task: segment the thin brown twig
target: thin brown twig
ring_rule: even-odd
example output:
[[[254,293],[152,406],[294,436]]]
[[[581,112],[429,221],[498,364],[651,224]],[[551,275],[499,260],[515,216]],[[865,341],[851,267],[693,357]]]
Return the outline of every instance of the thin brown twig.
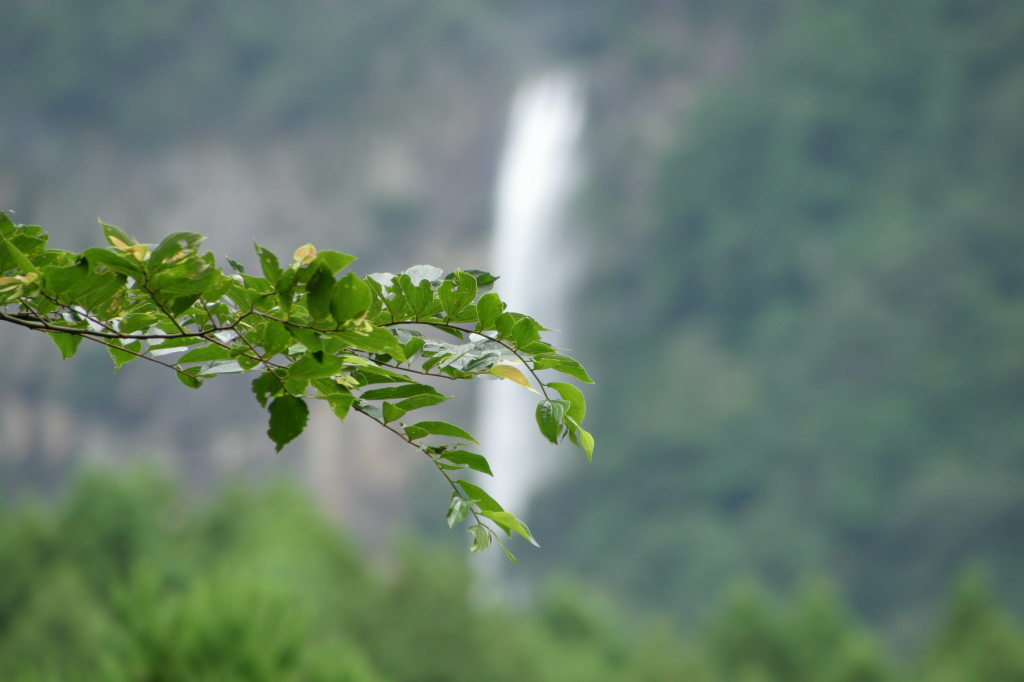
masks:
[[[462,494],[448,473],[440,466],[436,460],[418,446],[405,434],[386,423],[377,419],[371,415],[357,409],[356,411],[370,419],[395,434],[405,442],[423,452],[438,469],[449,483],[454,491],[462,498]],[[476,509],[470,504],[469,509],[477,523],[493,534],[494,532],[480,517]]]

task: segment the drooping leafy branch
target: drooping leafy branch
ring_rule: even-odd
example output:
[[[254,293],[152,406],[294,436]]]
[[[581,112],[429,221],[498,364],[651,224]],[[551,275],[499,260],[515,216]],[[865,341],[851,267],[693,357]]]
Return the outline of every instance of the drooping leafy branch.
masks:
[[[204,236],[191,232],[174,232],[157,245],[140,244],[117,227],[101,223],[109,248],[90,248],[80,254],[47,248],[48,236],[39,226],[16,225],[0,212],[0,320],[48,334],[66,360],[74,355],[84,338],[106,346],[117,369],[138,358],[166,366],[190,389],[217,375],[258,372],[251,385],[258,403],[269,411],[269,434],[278,451],[303,432],[309,417],[307,399],[326,401],[340,420],[353,410],[388,430],[427,456],[452,487],[447,520],[450,528],[473,516],[471,552],[487,550],[493,538],[516,564],[489,521],[510,536],[514,531],[536,545],[528,527],[479,487],[452,474],[465,468],[492,476],[486,457],[464,449],[478,442],[463,428],[441,421],[401,422],[408,413],[450,400],[421,378],[464,380],[487,374],[510,380],[543,396],[535,411],[540,432],[555,445],[566,438],[593,457],[594,439],[581,427],[586,409],[582,392],[571,383],[542,381],[536,372],[550,368],[586,383],[593,383],[581,365],[540,338],[544,328],[528,315],[508,311],[492,287],[497,278],[486,272],[458,270],[443,277],[441,269],[420,265],[398,274],[378,273],[361,278],[351,271],[338,278],[356,257],[307,245],[296,250],[292,264],[283,267],[275,254],[257,245],[263,277],[247,274],[239,263],[228,261],[236,273],[228,275],[218,268],[213,254],[198,252]],[[457,342],[436,338],[440,332]]]

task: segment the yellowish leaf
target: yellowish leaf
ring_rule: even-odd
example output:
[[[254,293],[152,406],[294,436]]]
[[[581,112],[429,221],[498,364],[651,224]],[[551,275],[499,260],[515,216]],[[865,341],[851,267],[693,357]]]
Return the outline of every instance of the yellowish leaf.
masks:
[[[536,393],[539,393],[532,386],[529,380],[523,372],[514,366],[506,364],[499,364],[494,366],[490,369],[490,373],[504,379],[510,380]]]
[[[314,245],[308,244],[297,249],[293,256],[295,260],[303,265],[309,265],[316,257],[317,251]]]
[[[137,260],[140,262],[144,261],[149,251],[148,245],[144,244],[137,244],[124,249],[128,252]]]

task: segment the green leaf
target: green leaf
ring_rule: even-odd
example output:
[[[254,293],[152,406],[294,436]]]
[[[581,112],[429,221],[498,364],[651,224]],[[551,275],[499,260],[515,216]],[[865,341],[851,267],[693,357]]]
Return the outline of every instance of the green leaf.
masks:
[[[451,398],[437,393],[432,394],[424,394],[415,396],[398,402],[396,406],[408,412],[413,410],[440,404]]]
[[[465,337],[461,330],[453,327],[442,327],[437,329],[438,330],[455,337],[465,342]]]
[[[500,537],[496,535],[495,538],[503,551],[507,559],[514,563],[516,566],[520,565],[518,560],[516,558],[502,543]]]
[[[339,326],[351,320],[357,320],[367,313],[373,301],[373,293],[369,286],[354,273],[350,272],[334,285],[330,300],[330,313]]]
[[[235,357],[235,359],[243,372],[250,370],[261,364],[260,360],[256,357],[252,357],[240,354]]]
[[[276,255],[268,250],[254,243],[259,258],[264,276],[271,286],[276,288],[279,281],[282,275],[282,269]]]
[[[535,546],[539,547],[525,523],[524,523],[512,514],[504,511],[485,511],[480,512],[482,515],[494,521],[507,530],[514,531],[523,537]]]
[[[91,248],[83,251],[82,256],[88,262],[90,273],[95,272],[97,266],[103,266],[116,273],[141,279],[143,272],[141,264],[133,258],[119,255],[105,249],[97,248]]]
[[[240,274],[246,273],[244,267],[234,260],[230,259],[231,258],[226,258],[227,261],[231,266],[234,270]]]
[[[288,378],[292,380],[310,380],[329,377],[339,374],[342,370],[342,360],[335,355],[323,355],[323,361],[318,361],[313,355],[305,355],[288,366]]]
[[[336,416],[343,421],[347,415],[348,411],[355,402],[356,398],[351,394],[336,394],[328,396],[328,402]]]
[[[123,303],[123,292],[125,284],[125,276],[112,272],[100,274],[91,273],[85,278],[76,292],[77,303],[103,320],[109,319],[115,315]]]
[[[580,389],[571,384],[560,382],[550,382],[548,386],[557,390],[563,399],[569,401],[570,406],[566,414],[570,417],[579,425],[583,422],[586,412],[586,405],[584,397]]]
[[[492,292],[483,295],[477,304],[478,323],[475,327],[476,331],[485,331],[496,330],[496,321],[498,316],[503,313],[506,306],[501,300],[497,293]]]
[[[406,358],[402,347],[398,340],[387,328],[379,327],[374,327],[368,334],[358,331],[338,332],[331,335],[347,345],[370,353],[391,355],[397,362],[405,362]]]
[[[595,442],[594,438],[586,431],[581,426],[579,429],[579,439],[583,448],[587,455],[588,461],[592,461]]]
[[[554,348],[548,343],[541,341],[534,341],[519,349],[522,352],[532,355],[536,355],[554,352]]]
[[[382,410],[384,421],[386,424],[397,420],[406,414],[406,411],[389,402],[385,401],[382,406]]]
[[[474,322],[478,321],[477,308],[475,304],[470,303],[447,321],[450,324]]]
[[[137,244],[137,241],[130,237],[119,228],[112,225],[107,224],[100,220],[99,222],[106,238],[109,244],[115,247],[119,246],[115,240],[120,241],[122,244],[130,246]]]
[[[307,306],[310,316],[315,320],[323,319],[330,314],[331,293],[335,285],[334,277],[328,265],[322,262],[310,279],[307,285]]]
[[[6,211],[0,211],[0,237],[9,238],[13,236],[16,232],[17,228],[10,219]]]
[[[518,348],[522,348],[536,341],[540,340],[539,326],[531,317],[523,317],[516,322],[511,331],[511,336]]]
[[[352,372],[352,375],[360,381],[361,385],[367,385],[385,383],[416,383],[406,376],[381,367],[372,367],[366,366]]]
[[[474,302],[477,292],[477,281],[471,274],[456,270],[454,280],[446,279],[438,289],[437,294],[445,314],[450,322],[465,308]]]
[[[137,331],[148,328],[157,323],[158,319],[156,315],[141,313],[137,313],[127,316],[119,327],[119,331],[124,334],[131,334]]]
[[[42,286],[45,293],[51,297],[57,299],[62,303],[70,303],[74,301],[89,272],[87,261],[75,265],[62,267],[50,266],[42,268],[43,279]]]
[[[177,361],[177,364],[199,363],[220,360],[232,359],[231,350],[217,345],[211,344],[200,347],[188,352]]]
[[[62,358],[66,360],[74,356],[81,342],[83,337],[75,334],[59,333],[49,333],[49,335],[62,354]]]
[[[136,353],[141,353],[142,345],[140,341],[136,341],[122,346],[125,350],[113,345],[108,345],[107,348],[115,364],[115,371],[120,370],[123,365],[135,359],[137,355],[126,351],[130,350]]]
[[[317,391],[322,396],[328,396],[338,394],[349,394],[350,390],[345,386],[338,384],[334,378],[317,378],[309,382]]]
[[[430,435],[429,431],[420,427],[414,425],[412,426],[402,426],[405,434],[409,440],[417,440]]]
[[[584,382],[590,384],[594,383],[580,363],[572,358],[564,355],[552,353],[535,356],[535,369],[539,370],[551,368]]]
[[[294,291],[299,272],[295,268],[290,267],[283,271],[275,286],[278,299],[283,315],[286,317],[290,315]]]
[[[570,406],[569,401],[563,400],[542,400],[538,405],[536,409],[536,419],[541,432],[550,442],[557,444],[559,429],[562,420]]]
[[[9,241],[26,257],[33,260],[44,259],[48,254],[57,254],[54,250],[48,252],[46,248],[49,237],[39,226],[29,225],[23,225],[9,237]],[[40,261],[38,265],[49,265],[57,263],[48,261],[44,263]],[[65,265],[69,263],[63,262],[59,264]],[[68,254],[72,256],[76,254]]]
[[[167,312],[174,316],[180,315],[190,308],[198,300],[200,295],[198,294],[183,296],[170,299],[165,305]]]
[[[425,345],[425,340],[420,337],[413,337],[408,343],[401,344],[407,361],[411,363],[417,359],[417,354]]]
[[[283,386],[280,379],[269,372],[265,372],[259,377],[253,380],[252,385],[252,390],[261,406],[261,407],[266,408],[268,396],[274,396],[282,390]]]
[[[268,320],[264,324],[260,332],[258,344],[263,348],[268,359],[285,351],[289,348],[292,342],[292,336],[284,325],[274,320]],[[315,333],[311,332],[312,336],[316,337]]]
[[[477,506],[483,511],[492,511],[499,512],[504,511],[500,504],[481,488],[469,482],[460,479],[457,482],[469,498],[477,500]]]
[[[321,260],[330,268],[332,276],[335,275],[357,259],[355,256],[331,250],[319,251],[317,257]]]
[[[0,234],[0,263],[10,260],[16,268],[27,274],[32,273],[39,274],[39,270],[32,264],[20,249]],[[7,270],[6,264],[0,271],[1,273]]]
[[[444,452],[440,457],[457,464],[463,464],[476,471],[492,476],[493,474],[486,458],[481,455],[464,451]]]
[[[433,387],[422,384],[409,384],[407,385],[376,389],[367,391],[360,396],[362,400],[392,400],[411,397],[424,394],[435,394],[438,392]]]
[[[233,278],[225,276],[217,270],[210,277],[206,290],[202,292],[202,297],[208,302],[213,302],[220,301],[231,289],[237,283]]]
[[[445,462],[439,460],[435,460],[435,464],[440,468],[446,470],[456,471],[461,470],[467,468],[467,464],[453,464]]]
[[[191,389],[198,389],[202,386],[203,380],[197,377],[193,372],[198,371],[198,368],[193,368],[191,369],[178,371],[176,374],[180,382],[187,387]]]
[[[430,281],[424,279],[420,281],[418,285],[413,283],[411,277],[407,274],[401,274],[395,280],[409,304],[412,311],[413,317],[418,317],[423,314],[429,303],[433,300],[434,294]]]
[[[175,232],[165,238],[151,253],[148,263],[149,272],[155,272],[164,261],[172,258],[177,254],[183,251],[195,250],[201,242],[205,240],[205,236],[192,232]]]
[[[449,527],[452,528],[456,525],[464,520],[469,512],[470,506],[457,492],[452,491],[450,499],[449,509],[446,517]]]
[[[323,343],[319,335],[316,331],[288,324],[286,327],[291,336],[305,347],[308,352],[315,354],[323,352]]]
[[[474,443],[479,444],[467,431],[457,426],[445,422],[437,421],[424,421],[413,425],[416,427],[427,431],[427,433],[434,435],[439,435],[468,440]]]
[[[451,280],[446,280],[437,288],[437,295],[443,309],[447,316],[451,317],[455,301],[455,282]]]
[[[219,271],[200,260],[192,259],[164,270],[152,276],[148,283],[148,289],[155,293],[159,293],[163,298],[204,294],[216,285],[217,290],[227,291],[222,287],[223,279]]]
[[[495,321],[495,327],[498,332],[499,338],[505,339],[511,337],[512,332],[517,320],[511,313],[506,312],[499,314]]]
[[[473,276],[476,279],[478,288],[478,293],[485,293],[489,291],[493,288],[493,283],[499,278],[485,271],[473,269],[468,269],[463,271],[463,272]],[[448,274],[448,278],[453,277],[455,273]]]
[[[467,530],[474,536],[474,540],[470,548],[470,552],[483,552],[489,547],[490,541],[490,533],[484,526],[478,525],[474,525]]]
[[[264,278],[254,276],[246,274],[242,274],[242,278],[247,288],[260,294],[265,294],[273,291],[273,286]]]
[[[456,277],[459,289],[458,293],[459,301],[462,307],[469,305],[475,301],[478,287],[476,278],[471,274],[460,270],[456,270]]]
[[[271,404],[269,409],[270,415],[269,428],[267,434],[276,443],[276,451],[280,452],[286,444],[290,442],[300,435],[304,429],[308,420],[309,410],[304,400],[288,395],[284,395],[275,399]]]

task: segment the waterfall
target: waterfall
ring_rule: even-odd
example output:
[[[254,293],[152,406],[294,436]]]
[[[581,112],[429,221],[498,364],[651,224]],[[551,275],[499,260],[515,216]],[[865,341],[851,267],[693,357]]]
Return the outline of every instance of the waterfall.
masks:
[[[573,248],[564,241],[563,229],[567,205],[577,177],[576,145],[584,122],[584,105],[580,80],[571,72],[555,70],[523,84],[515,95],[497,180],[490,270],[500,276],[496,289],[511,311],[527,313],[545,326],[563,332],[544,336],[556,346],[565,347],[567,342],[564,306],[572,268]],[[557,471],[561,453],[538,433],[534,414],[539,397],[508,381],[481,382],[478,432],[495,476],[485,482],[487,490],[508,510],[525,518],[530,496],[545,479]]]

